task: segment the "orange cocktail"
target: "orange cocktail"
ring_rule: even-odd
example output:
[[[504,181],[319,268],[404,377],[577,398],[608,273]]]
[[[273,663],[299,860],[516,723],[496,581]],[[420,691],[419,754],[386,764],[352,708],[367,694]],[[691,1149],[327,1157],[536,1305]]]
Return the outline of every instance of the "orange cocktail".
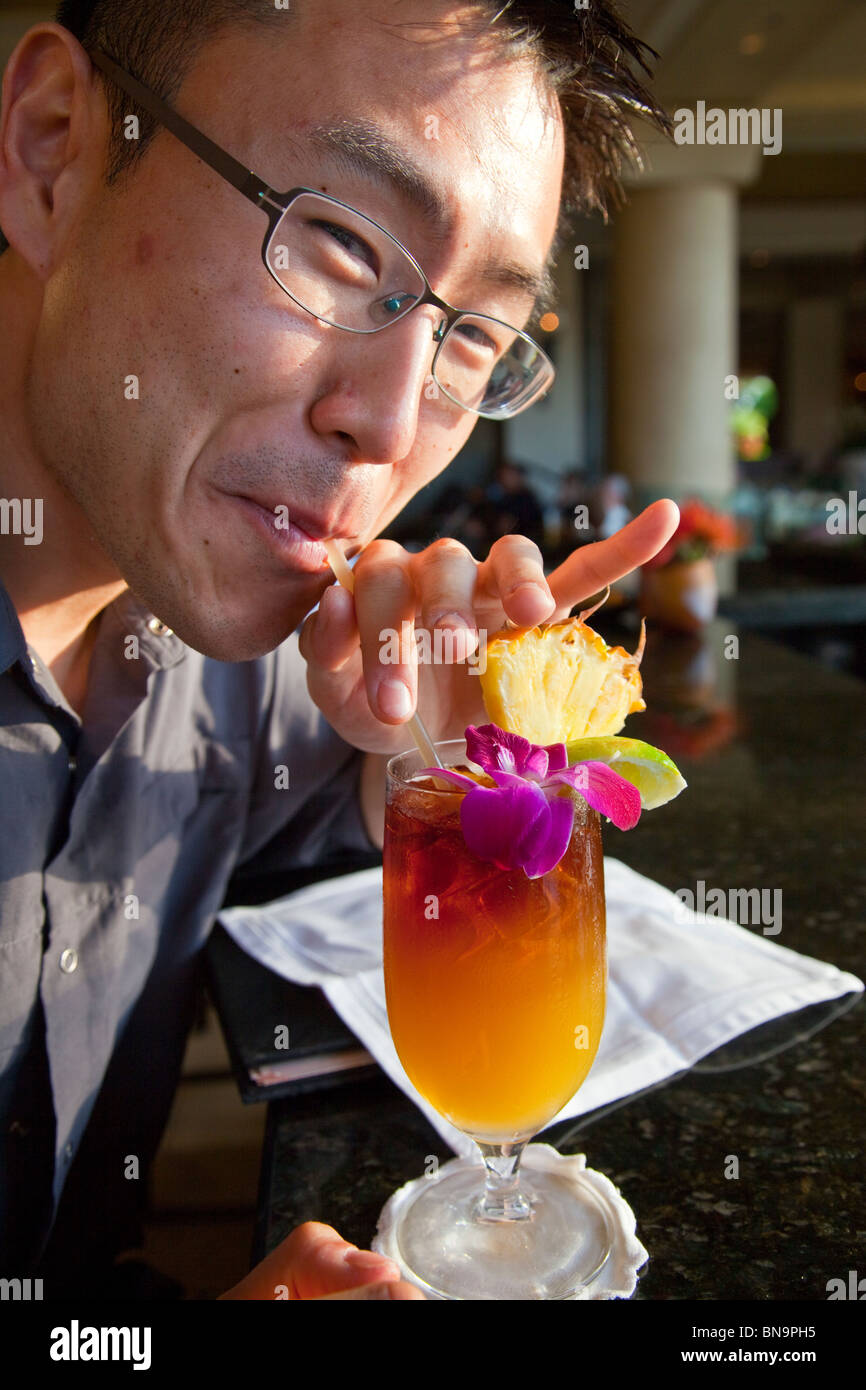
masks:
[[[558,1115],[585,1080],[598,1050],[604,1018],[606,983],[604,884],[600,816],[624,831],[636,825],[643,810],[667,803],[686,783],[662,750],[618,734],[629,712],[644,708],[639,670],[643,639],[635,655],[609,646],[578,617],[532,628],[507,627],[486,641],[486,672],[480,676],[488,723],[467,726],[464,739],[400,755],[388,763],[384,879],[384,963],[388,1016],[397,1052],[414,1087],[459,1131],[448,1136],[462,1157],[430,1171],[393,1196],[378,1245],[433,1297],[451,1299],[561,1299],[581,1296],[595,1285],[610,1260],[621,1215],[582,1157],[566,1158],[548,1145],[527,1142]],[[484,1164],[480,1172],[462,1139],[473,1138]]]
[[[456,1127],[486,1144],[526,1139],[545,1126],[581,1086],[596,1055],[604,1018],[606,973],[603,865],[599,817],[580,796],[575,796],[575,822],[569,846],[559,864],[538,879],[529,879],[522,869],[504,870],[476,857],[465,844],[459,817],[462,792],[434,788],[428,778],[413,784],[409,775],[389,779],[384,860],[384,964],[389,1023],[399,1059],[419,1092]]]

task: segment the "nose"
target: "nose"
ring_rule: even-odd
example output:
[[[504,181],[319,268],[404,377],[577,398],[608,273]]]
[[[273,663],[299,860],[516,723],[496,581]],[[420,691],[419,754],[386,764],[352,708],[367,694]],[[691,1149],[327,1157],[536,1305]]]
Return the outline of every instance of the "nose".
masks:
[[[362,336],[331,327],[328,358],[322,372],[326,385],[311,409],[310,422],[320,437],[336,434],[353,441],[359,457],[368,462],[386,464],[396,463],[406,457],[414,444],[436,344],[435,336],[442,314],[432,306],[422,306],[383,331]]]

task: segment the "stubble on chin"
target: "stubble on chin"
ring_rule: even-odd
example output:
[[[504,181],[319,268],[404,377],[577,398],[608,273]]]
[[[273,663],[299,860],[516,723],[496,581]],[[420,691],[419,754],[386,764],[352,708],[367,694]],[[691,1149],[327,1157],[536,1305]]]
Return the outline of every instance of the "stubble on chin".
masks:
[[[228,597],[211,591],[206,596],[187,590],[179,590],[166,583],[164,575],[153,585],[142,579],[131,587],[140,601],[173,631],[187,646],[209,658],[225,662],[237,662],[255,660],[268,654],[289,638],[316,604],[331,578],[321,580],[303,576],[282,602],[256,603],[253,589],[245,602],[239,602],[239,592],[236,588]]]

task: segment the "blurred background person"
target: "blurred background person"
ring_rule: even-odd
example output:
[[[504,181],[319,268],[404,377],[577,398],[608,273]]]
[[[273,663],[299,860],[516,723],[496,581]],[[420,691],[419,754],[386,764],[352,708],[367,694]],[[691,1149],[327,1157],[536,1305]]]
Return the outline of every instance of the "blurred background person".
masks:
[[[483,504],[490,545],[502,535],[518,533],[528,537],[541,547],[544,539],[543,511],[538,498],[529,484],[523,467],[507,460],[497,468],[493,481],[486,491]]]

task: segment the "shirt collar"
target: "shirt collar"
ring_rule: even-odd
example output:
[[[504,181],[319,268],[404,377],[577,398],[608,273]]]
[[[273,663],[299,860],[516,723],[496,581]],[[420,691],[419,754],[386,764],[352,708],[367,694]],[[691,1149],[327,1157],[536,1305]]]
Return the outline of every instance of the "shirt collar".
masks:
[[[17,661],[25,659],[27,650],[26,642],[16,610],[4,586],[0,580],[0,674],[4,673]]]
[[[147,657],[150,667],[161,669],[173,666],[183,659],[187,650],[185,644],[164,624],[130,591],[130,590],[126,590],[104,609],[99,641],[110,626],[119,629],[121,634],[137,637],[139,650]],[[4,673],[17,661],[27,662],[27,645],[17,612],[1,580],[0,583],[0,674]]]
[[[179,637],[165,624],[130,590],[126,590],[105,609],[99,638],[104,641],[105,633],[111,629],[125,638],[134,636],[137,640],[139,650],[148,660],[149,665],[156,669],[165,669],[174,666],[184,658],[188,649]]]

